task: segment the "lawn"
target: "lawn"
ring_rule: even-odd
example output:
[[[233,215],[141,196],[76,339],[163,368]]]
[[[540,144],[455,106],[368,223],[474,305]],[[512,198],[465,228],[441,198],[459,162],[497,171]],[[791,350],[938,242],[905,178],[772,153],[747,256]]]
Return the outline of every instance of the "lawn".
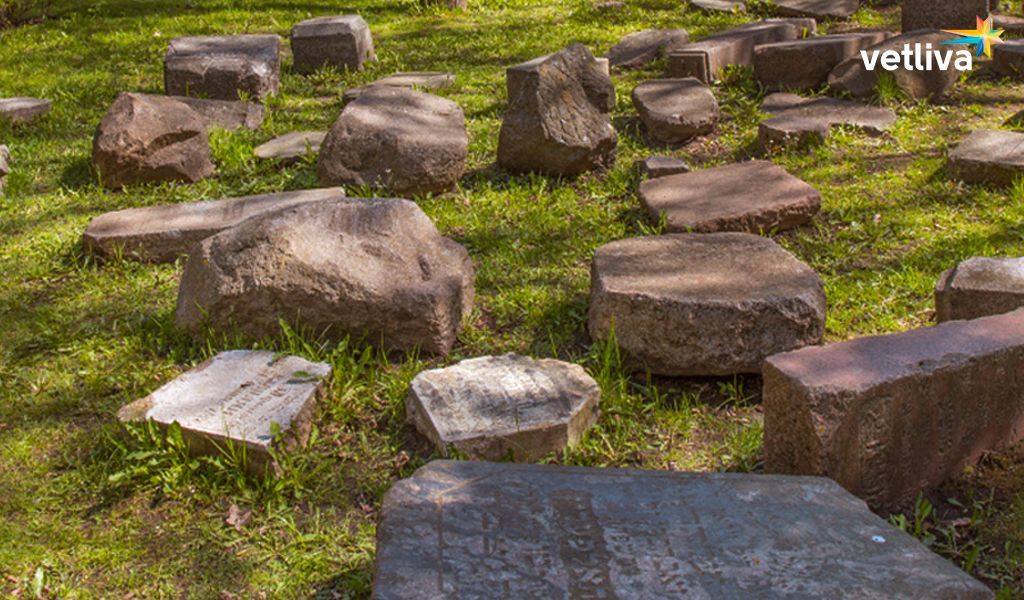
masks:
[[[581,362],[604,390],[601,420],[578,447],[547,462],[658,469],[760,471],[761,423],[758,379],[664,380],[630,376],[621,369],[614,345],[591,345],[585,333],[590,257],[601,244],[654,231],[639,208],[633,162],[655,151],[644,143],[628,95],[635,84],[660,75],[663,65],[615,76],[620,157],[612,170],[575,179],[507,175],[494,165],[498,133],[506,100],[504,68],[578,41],[601,55],[625,33],[651,27],[686,27],[694,38],[740,23],[745,18],[686,10],[678,0],[627,0],[622,8],[601,8],[591,0],[473,0],[465,13],[424,8],[414,0],[327,2],[311,0],[57,0],[47,19],[0,31],[0,96],[32,95],[54,100],[53,113],[28,126],[0,125],[0,142],[9,144],[15,160],[6,195],[0,197],[0,518],[0,590],[21,597],[367,598],[371,591],[376,516],[387,487],[433,458],[430,449],[404,425],[404,395],[411,377],[428,366],[509,351]],[[173,327],[173,311],[181,265],[151,266],[122,260],[100,264],[84,255],[80,236],[91,218],[114,209],[316,187],[315,163],[307,161],[283,169],[254,160],[253,147],[289,130],[326,129],[340,113],[342,91],[390,72],[443,69],[457,74],[456,85],[439,93],[460,103],[466,114],[471,142],[468,170],[455,192],[417,201],[443,232],[468,248],[477,268],[477,303],[453,353],[444,359],[381,354],[356,342],[331,344],[293,334],[255,344],[217,338],[195,343]],[[891,134],[877,139],[843,132],[818,149],[770,157],[820,190],[825,208],[811,226],[776,238],[823,276],[828,298],[827,338],[831,341],[931,325],[933,285],[941,272],[967,257],[1024,255],[1024,185],[991,190],[949,181],[944,170],[946,152],[976,127],[1024,128],[1013,116],[1024,109],[1024,83],[994,79],[982,65],[939,102],[915,103],[884,95],[901,118]],[[323,72],[306,79],[283,69],[281,94],[269,101],[270,115],[261,130],[212,133],[218,176],[194,185],[142,185],[114,193],[98,187],[90,169],[92,133],[119,91],[162,92],[161,57],[170,38],[184,35],[287,32],[307,17],[352,12],[362,14],[373,31],[379,62],[358,73]],[[336,374],[329,398],[320,407],[309,447],[284,458],[280,478],[248,477],[236,457],[189,458],[179,439],[116,422],[116,410],[219,351],[238,347],[269,347],[332,363]],[[1024,446],[996,454],[892,519],[1007,597],[1024,597]],[[660,150],[701,167],[753,157],[762,92],[745,69],[736,69],[714,88],[725,115],[717,133],[680,149]],[[862,8],[852,22],[831,28],[898,27],[898,10]]]

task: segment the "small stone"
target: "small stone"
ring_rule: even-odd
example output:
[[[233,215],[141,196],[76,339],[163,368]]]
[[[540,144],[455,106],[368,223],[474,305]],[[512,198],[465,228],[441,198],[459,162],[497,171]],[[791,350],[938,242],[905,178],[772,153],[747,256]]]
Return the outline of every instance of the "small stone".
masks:
[[[305,156],[318,153],[327,133],[320,131],[301,131],[286,134],[275,138],[255,148],[254,152],[256,157],[265,160],[275,160],[283,162],[293,162]]]
[[[106,259],[121,256],[152,263],[169,263],[189,254],[197,244],[208,237],[234,226],[249,218],[303,203],[321,200],[345,198],[345,191],[341,187],[277,193],[200,202],[193,202],[126,209],[104,214],[92,220],[83,237],[84,246],[91,254]]]
[[[172,96],[192,96],[223,100],[239,100],[243,94],[258,99],[277,94],[280,77],[280,38],[276,35],[234,35],[230,36],[184,37],[171,40],[164,59],[165,92]]]
[[[992,258],[974,257],[943,273],[938,282],[935,291],[937,321],[966,320],[1007,313],[1024,307],[1024,258]]]
[[[756,79],[769,90],[809,91],[820,87],[827,83],[829,75],[838,64],[851,57],[859,56],[859,51],[884,41],[892,35],[887,32],[866,32],[831,35],[758,45],[755,49],[753,59],[754,74]]]
[[[990,13],[990,0],[900,0],[903,32],[908,32],[925,29],[937,29],[941,30],[960,29],[974,29],[977,17],[986,18]]]
[[[592,268],[591,302],[588,325],[591,338],[604,341],[613,334],[631,369],[669,376],[723,376],[741,373],[759,373],[764,359],[773,354],[822,342],[825,318],[825,297],[821,280],[816,273],[770,239],[744,233],[717,233],[713,234],[677,234],[631,238],[603,246],[595,252]]]
[[[947,170],[951,177],[969,183],[986,184],[1005,186],[1012,184],[1014,180],[1024,175],[1024,134],[1016,132],[986,129],[973,131],[948,155]]]
[[[6,145],[0,145],[0,192],[3,192],[6,184],[6,179],[10,172],[11,153]]]
[[[716,12],[742,12],[746,10],[746,0],[690,0],[691,6],[700,10],[711,13]]]
[[[656,155],[637,161],[637,166],[642,176],[653,179],[654,178],[684,173],[688,173],[690,170],[689,166],[681,159]]]
[[[871,135],[880,135],[889,130],[896,122],[897,116],[891,109],[871,106],[853,102],[824,97],[808,98],[786,93],[776,93],[765,98],[761,110],[772,115],[759,125],[759,141],[763,149],[781,146],[806,146],[822,142],[828,138],[835,127],[850,127]]]
[[[294,70],[301,74],[310,74],[326,66],[330,66],[342,72],[360,70],[366,62],[375,60],[374,46],[369,26],[360,15],[340,15],[315,18],[303,21],[293,27],[291,34],[291,45],[294,58]]]
[[[679,144],[687,142],[698,136],[712,133],[720,115],[718,103],[711,89],[693,77],[684,79],[663,79],[647,81],[637,86],[632,93],[632,99],[651,141],[660,144]]]
[[[200,99],[181,96],[172,97],[187,105],[207,122],[207,128],[218,127],[232,131],[243,127],[252,130],[258,129],[263,124],[265,113],[264,108],[261,104],[250,102]]]
[[[774,9],[780,16],[797,17],[810,17],[818,20],[831,19],[849,19],[859,8],[860,0],[773,0]]]
[[[1020,78],[1024,75],[1024,40],[1007,40],[1000,44],[994,44],[992,47],[992,67],[998,74],[1009,77]]]
[[[829,77],[829,87],[836,92],[847,92],[857,98],[866,98],[875,94],[880,75],[885,72],[893,77],[898,88],[911,98],[916,99],[930,98],[942,95],[952,87],[959,79],[960,73],[955,67],[955,62],[951,60],[947,69],[943,70],[936,65],[930,70],[908,70],[901,65],[894,72],[879,68],[868,70],[861,56],[857,55],[845,60],[835,67]],[[945,33],[937,30],[916,31],[891,38],[861,51],[866,53],[894,51],[902,52],[907,45],[914,47],[917,43],[923,48],[929,43],[935,48],[941,48],[944,41],[956,38],[954,34]]]
[[[375,86],[398,87],[398,88],[417,89],[424,91],[436,91],[454,85],[455,79],[454,74],[446,72],[403,72],[386,76],[366,85],[347,89],[343,95],[343,103],[347,103],[357,98],[365,91]]]
[[[261,473],[268,467],[274,467],[271,452],[304,446],[309,436],[317,398],[332,373],[329,364],[311,362],[295,356],[280,356],[273,352],[236,350],[220,353],[143,398],[123,407],[117,415],[125,422],[150,420],[165,428],[177,423],[193,454],[221,455],[226,444],[231,442],[245,449],[249,471]]]
[[[450,367],[422,372],[412,380],[406,404],[408,420],[444,454],[452,447],[474,459],[499,461],[510,456],[518,462],[530,462],[575,445],[586,430],[597,421],[601,388],[580,366],[556,360],[531,358],[510,354],[469,359]]]
[[[768,161],[755,160],[644,181],[640,185],[639,193],[641,201],[653,223],[660,223],[664,217],[668,232],[693,232],[706,233],[726,231],[756,233],[787,230],[809,222],[820,210],[820,195],[814,188]]]
[[[689,42],[689,35],[685,29],[649,29],[628,34],[608,51],[607,57],[611,65],[620,68],[639,68],[663,57],[669,52]]]
[[[52,107],[52,102],[48,100],[25,97],[14,97],[12,98],[0,98],[0,119],[6,120],[13,123],[28,123],[48,113]]]

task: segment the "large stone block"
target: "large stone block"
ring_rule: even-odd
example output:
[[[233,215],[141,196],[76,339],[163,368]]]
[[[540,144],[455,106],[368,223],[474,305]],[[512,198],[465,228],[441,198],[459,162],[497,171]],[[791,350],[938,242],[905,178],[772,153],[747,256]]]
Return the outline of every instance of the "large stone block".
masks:
[[[760,372],[763,360],[772,354],[822,342],[826,305],[822,282],[815,272],[770,239],[743,233],[712,234],[679,234],[634,238],[614,242],[598,249],[593,259],[589,327],[591,338],[602,341],[614,335],[631,368],[669,376],[710,376]]]
[[[237,100],[243,95],[258,99],[277,94],[280,76],[280,38],[276,35],[235,35],[229,36],[186,37],[172,39],[164,58],[165,93],[174,96],[193,96],[224,100]]]
[[[688,32],[684,29],[648,29],[628,34],[609,50],[607,57],[611,66],[622,68],[639,68],[664,57],[669,52],[689,42]]]
[[[26,97],[15,97],[11,98],[0,98],[0,119],[15,123],[28,123],[48,113],[52,107],[52,102],[48,100]]]
[[[976,24],[976,17],[986,18],[994,8],[990,10],[991,0],[900,0],[902,19],[902,32],[908,32],[923,29],[938,29],[942,30],[959,29],[973,29]]]
[[[1015,179],[1024,176],[1024,134],[1018,132],[982,129],[971,133],[954,149],[948,154],[947,171],[951,177],[968,183],[989,184],[1000,186],[1010,185]]]
[[[745,474],[695,473],[466,462],[434,461],[393,486],[384,499],[378,530],[373,597],[377,600],[433,600],[463,598],[525,598],[662,600],[667,599],[762,599],[821,598],[844,599],[940,598],[952,600],[991,600],[992,591],[869,511],[864,504],[828,479]]]
[[[301,74],[310,74],[326,66],[331,66],[340,71],[361,69],[364,63],[375,60],[374,47],[370,30],[365,20],[359,15],[340,15],[315,18],[303,21],[293,27],[290,37],[295,71]]]
[[[943,273],[938,282],[935,290],[936,314],[938,322],[973,319],[1010,312],[1024,307],[1024,258],[992,258],[974,257]]]
[[[842,61],[859,55],[859,51],[882,42],[892,36],[887,32],[863,32],[831,35],[758,45],[754,49],[753,62],[755,78],[769,90],[806,91],[816,89],[827,83],[829,74]]]
[[[1000,44],[996,44],[992,46],[992,67],[998,74],[1010,77],[1019,78],[1024,77],[1024,40],[1007,40]]]
[[[934,327],[799,350],[770,357],[764,365],[764,449],[768,472],[829,476],[877,509],[890,509],[910,503],[920,493],[954,476],[986,452],[998,449],[1024,438],[1024,400],[1019,392],[1024,383],[1024,309],[1011,313],[968,321],[951,321]]]
[[[640,84],[632,91],[632,100],[644,125],[648,138],[656,144],[679,144],[712,132],[720,117],[719,106],[711,89],[695,78],[650,80]]]
[[[893,78],[897,87],[910,98],[917,99],[937,97],[949,90],[959,79],[960,73],[955,67],[955,61],[951,60],[947,69],[941,69],[935,64],[932,69],[907,69],[900,62],[900,67],[893,71],[889,71],[876,64],[875,70],[868,70],[861,56],[857,55],[849,58],[838,64],[829,76],[829,85],[832,90],[838,92],[847,92],[857,98],[865,98],[875,95],[880,77],[885,74]],[[955,38],[955,35],[936,30],[921,30],[903,34],[862,50],[868,53],[893,51],[902,52],[907,44],[913,49],[917,44],[924,50],[932,49],[942,51],[952,51],[942,46],[942,42]]]

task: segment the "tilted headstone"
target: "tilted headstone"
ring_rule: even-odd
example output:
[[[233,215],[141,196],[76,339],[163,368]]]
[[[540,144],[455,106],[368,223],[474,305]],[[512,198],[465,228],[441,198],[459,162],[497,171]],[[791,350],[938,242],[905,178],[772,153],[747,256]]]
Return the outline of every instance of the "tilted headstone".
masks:
[[[943,273],[938,282],[935,289],[936,315],[938,321],[973,319],[1010,312],[1024,307],[1024,258],[996,258],[974,257]]]
[[[310,74],[326,66],[331,66],[342,72],[360,70],[365,63],[375,60],[374,46],[369,26],[360,15],[340,15],[315,18],[303,21],[293,27],[290,37],[295,71],[301,74]]]
[[[174,96],[190,96],[224,100],[238,100],[243,94],[258,100],[277,93],[280,77],[280,38],[276,35],[233,35],[229,36],[183,37],[172,40],[164,57],[165,93]]]
[[[989,184],[1005,186],[1024,175],[1024,133],[1000,130],[980,129],[971,133],[955,148],[948,154],[947,170],[951,177],[968,183]]]
[[[12,98],[0,98],[0,119],[15,123],[27,123],[32,121],[49,112],[52,107],[52,102],[48,100],[26,97],[14,97]]]
[[[848,58],[858,56],[861,50],[882,42],[892,36],[887,32],[861,32],[831,35],[758,45],[754,49],[753,64],[755,78],[768,89],[774,91],[806,91],[815,89],[827,83],[829,74],[840,63]]]

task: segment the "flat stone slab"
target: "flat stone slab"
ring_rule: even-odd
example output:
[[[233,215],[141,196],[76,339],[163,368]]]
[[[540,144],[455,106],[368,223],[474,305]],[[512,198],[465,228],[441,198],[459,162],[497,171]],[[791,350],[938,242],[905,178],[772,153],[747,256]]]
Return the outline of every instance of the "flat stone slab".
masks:
[[[318,189],[277,193],[209,201],[126,209],[104,214],[92,220],[83,236],[84,245],[90,253],[105,259],[122,256],[153,263],[175,262],[181,256],[188,255],[194,246],[206,238],[255,216],[307,202],[342,198],[346,195],[342,188]]]
[[[948,155],[947,170],[952,178],[969,183],[989,184],[1001,186],[1010,185],[1015,179],[1024,175],[1024,134],[1010,131],[982,129],[971,133],[954,149]]]
[[[611,66],[622,68],[639,68],[663,57],[669,52],[689,42],[688,32],[684,29],[648,29],[628,34],[609,50],[607,58]]]
[[[255,148],[254,152],[256,157],[265,160],[275,160],[285,162],[292,162],[310,154],[317,154],[327,134],[325,131],[301,131],[286,134],[275,138]]]
[[[434,461],[393,486],[384,499],[378,531],[373,597],[378,600],[469,598],[745,599],[834,598],[908,598],[991,599],[992,591],[872,513],[861,502],[828,479],[747,474],[673,472],[468,462]]]
[[[597,421],[601,389],[581,366],[552,359],[534,359],[513,354],[468,359],[450,367],[421,372],[412,381],[406,403],[407,419],[444,454],[451,446],[473,459],[500,460],[510,457],[519,462],[530,462],[575,445],[586,430]]]
[[[690,5],[702,11],[711,13],[716,12],[742,12],[746,10],[747,5],[745,0],[690,0]]]
[[[646,81],[635,87],[632,93],[632,101],[644,125],[648,139],[657,144],[679,144],[687,142],[698,136],[707,134],[713,131],[720,118],[719,106],[715,97],[710,88],[695,78],[683,78],[681,79],[661,79]]]
[[[755,47],[753,58],[754,77],[769,90],[809,91],[825,85],[832,70],[844,60],[858,55],[861,50],[882,42],[892,36],[887,32],[859,32],[808,38],[759,45]]]
[[[1024,258],[996,258],[974,257],[943,273],[938,282],[935,291],[936,313],[938,322],[972,319],[1007,313],[1024,307]]]
[[[173,98],[185,104],[206,121],[207,127],[218,127],[229,130],[236,130],[243,127],[248,129],[255,130],[261,126],[265,117],[264,107],[258,103],[226,100],[213,100],[178,96]]]
[[[1019,441],[1024,435],[1024,400],[1020,393],[1024,375],[1024,309],[1007,314],[966,321],[954,321],[903,333],[865,338],[773,356],[765,362],[763,395],[765,470],[778,473],[827,475],[878,510],[909,505],[921,493],[953,476],[986,453]]]
[[[859,8],[860,0],[773,0],[773,5],[777,14],[790,17],[811,17],[819,20],[828,19],[849,19]]]
[[[924,29],[937,29],[941,30],[960,29],[974,29],[977,17],[985,18],[990,12],[990,0],[900,0],[902,24],[902,31],[907,32]]]
[[[369,26],[360,15],[351,14],[315,18],[302,21],[293,27],[290,38],[294,61],[294,70],[301,74],[310,74],[326,66],[331,66],[342,72],[346,70],[354,71],[362,68],[365,63],[375,60],[374,46]]]
[[[392,74],[379,79],[369,84],[347,89],[343,95],[343,102],[347,103],[357,98],[373,86],[385,86],[434,91],[454,85],[455,81],[455,75],[448,72],[423,71],[425,72],[405,72]]]
[[[0,98],[0,118],[13,123],[25,123],[30,122],[47,113],[52,109],[52,102],[48,100],[26,97],[14,97],[12,98]]]
[[[592,265],[591,301],[588,326],[592,340],[607,340],[613,332],[630,368],[667,376],[722,376],[740,373],[759,373],[764,359],[773,354],[822,342],[825,316],[825,298],[821,280],[814,271],[770,239],[743,233],[717,233],[713,234],[676,234],[632,238],[607,244],[596,250]]]
[[[676,158],[655,155],[636,162],[642,176],[649,178],[654,178],[690,172],[690,168],[683,160]]]
[[[999,74],[1009,77],[1020,78],[1024,73],[1024,40],[1006,40],[1000,44],[994,44],[992,48],[992,68]]]
[[[123,407],[117,415],[123,421],[151,420],[164,427],[177,423],[194,453],[219,454],[218,445],[222,447],[228,442],[245,445],[250,469],[260,471],[271,462],[270,452],[277,447],[275,429],[282,437],[282,449],[307,442],[317,396],[332,371],[328,364],[311,362],[295,356],[280,356],[271,351],[241,351],[222,352],[163,386],[148,396]]]
[[[821,196],[813,187],[768,161],[755,160],[644,181],[639,186],[640,201],[654,223],[660,223],[664,214],[668,231],[705,233],[727,231],[757,233],[789,229],[808,223],[820,210]]]
[[[240,93],[258,99],[277,94],[280,77],[280,38],[276,35],[231,35],[219,36],[182,37],[171,40],[164,58],[165,91],[168,95],[202,97],[223,100],[240,100]]]
[[[761,111],[773,115],[759,125],[759,142],[763,148],[794,145],[802,146],[822,142],[830,136],[834,127],[849,127],[871,135],[880,135],[891,129],[897,119],[895,112],[890,109],[826,97],[807,98],[787,93],[776,93],[765,98]]]

